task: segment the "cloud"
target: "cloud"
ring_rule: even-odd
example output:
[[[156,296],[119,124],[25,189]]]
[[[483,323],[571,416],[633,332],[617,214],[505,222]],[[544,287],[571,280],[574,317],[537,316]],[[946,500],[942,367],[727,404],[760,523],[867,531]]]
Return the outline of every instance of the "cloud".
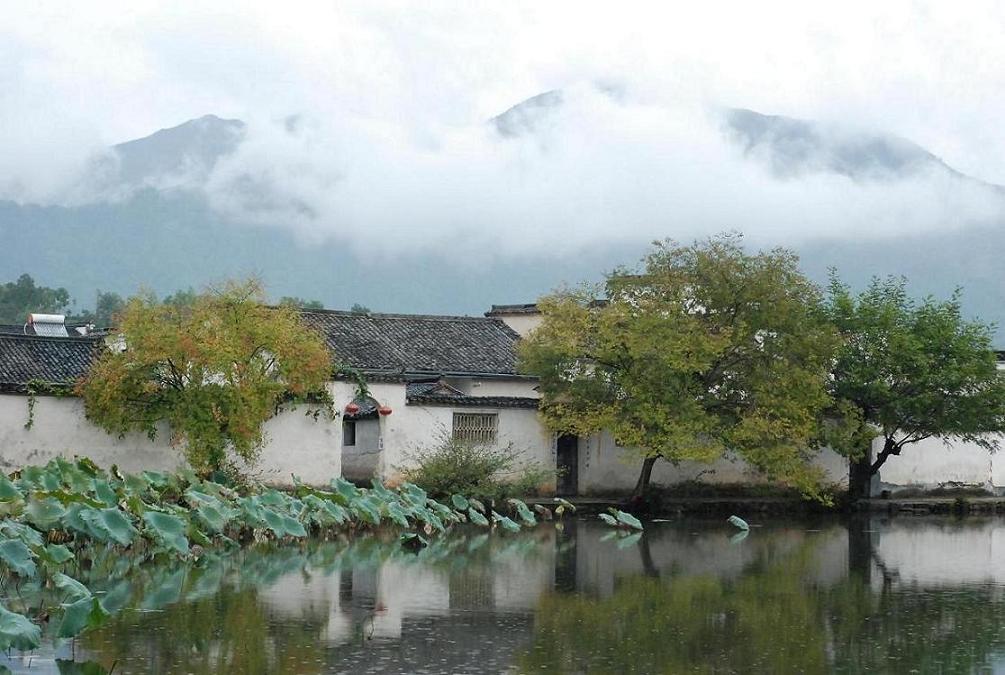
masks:
[[[205,185],[214,207],[231,218],[292,228],[307,242],[331,238],[372,254],[459,250],[469,259],[539,252],[574,254],[583,248],[669,235],[681,237],[733,228],[785,245],[816,234],[846,237],[957,227],[1001,216],[996,193],[934,171],[904,180],[860,181],[820,172],[782,179],[727,141],[715,112],[719,106],[738,106],[908,136],[970,175],[1005,183],[1005,133],[998,121],[1005,110],[1005,71],[989,66],[1005,58],[1005,10],[987,1],[963,7],[902,1],[821,6],[811,3],[612,4],[515,2],[486,6],[399,3],[219,2],[187,7],[148,0],[129,4],[36,2],[7,7],[0,37],[0,198],[43,203],[78,203],[95,195],[94,163],[108,145],[210,113],[247,120],[249,134],[237,153],[216,168]],[[502,139],[485,121],[521,99],[553,88],[566,91],[566,101],[530,135]]]
[[[1005,200],[996,190],[941,170],[938,163],[900,175],[860,180],[822,170],[781,178],[766,157],[745,154],[724,129],[722,111],[694,101],[651,102],[628,91],[583,83],[563,89],[561,105],[529,109],[532,129],[515,136],[502,134],[485,119],[474,124],[423,128],[360,116],[301,117],[294,126],[287,121],[260,120],[249,125],[247,140],[234,155],[219,164],[207,187],[213,206],[236,220],[293,227],[307,242],[333,238],[359,250],[389,254],[455,251],[474,261],[497,255],[574,254],[581,249],[669,236],[683,239],[738,228],[761,240],[789,244],[836,233],[845,238],[957,228],[1002,217]]]

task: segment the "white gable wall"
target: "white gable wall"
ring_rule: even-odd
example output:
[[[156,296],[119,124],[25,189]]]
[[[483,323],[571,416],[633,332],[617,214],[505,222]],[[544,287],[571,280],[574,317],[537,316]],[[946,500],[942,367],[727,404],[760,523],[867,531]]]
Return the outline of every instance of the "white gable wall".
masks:
[[[85,419],[83,401],[75,397],[36,396],[33,426],[26,430],[28,397],[21,395],[0,395],[0,466],[6,473],[29,464],[43,464],[58,456],[70,459],[76,456],[89,458],[99,466],[106,469],[115,463],[122,471],[133,473],[145,470],[171,471],[184,466],[185,462],[179,450],[171,445],[167,427],[152,441],[142,434],[129,434],[120,440]],[[253,473],[266,482],[282,486],[292,485],[291,474],[295,474],[305,482],[322,486],[341,473],[341,433],[339,423],[305,416],[303,409],[293,408],[268,421],[264,427],[267,442]]]

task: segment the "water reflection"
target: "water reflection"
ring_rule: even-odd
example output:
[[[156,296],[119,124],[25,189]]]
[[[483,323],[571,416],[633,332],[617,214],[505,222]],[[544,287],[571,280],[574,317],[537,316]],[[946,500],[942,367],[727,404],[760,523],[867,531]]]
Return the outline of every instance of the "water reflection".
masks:
[[[573,521],[513,536],[461,530],[418,554],[404,551],[393,538],[252,549],[183,569],[138,563],[120,555],[97,556],[88,572],[92,584],[106,591],[111,604],[122,608],[105,628],[35,657],[28,672],[297,673],[431,673],[926,672],[957,673],[1005,671],[1005,521],[994,519],[877,519],[765,522],[742,541],[721,521],[682,521],[650,524],[643,538],[609,540],[609,529],[591,522]],[[13,659],[7,666],[26,671],[27,661]]]

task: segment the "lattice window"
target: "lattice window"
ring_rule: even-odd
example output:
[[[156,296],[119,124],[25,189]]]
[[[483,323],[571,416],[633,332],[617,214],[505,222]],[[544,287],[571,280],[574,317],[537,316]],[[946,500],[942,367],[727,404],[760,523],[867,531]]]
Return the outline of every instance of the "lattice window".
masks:
[[[494,443],[497,437],[498,415],[494,413],[453,413],[453,438],[458,440],[475,443]]]

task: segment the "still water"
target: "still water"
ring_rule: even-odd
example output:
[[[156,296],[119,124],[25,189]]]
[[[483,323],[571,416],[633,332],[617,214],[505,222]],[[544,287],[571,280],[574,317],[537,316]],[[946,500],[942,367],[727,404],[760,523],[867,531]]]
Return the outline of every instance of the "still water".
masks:
[[[393,538],[314,543],[301,547],[255,548],[183,569],[136,563],[119,554],[97,559],[89,572],[91,585],[106,591],[109,605],[121,608],[104,628],[72,641],[59,641],[31,657],[0,658],[14,673],[606,673],[1005,673],[1005,519],[900,518],[757,521],[746,538],[720,520],[682,520],[648,523],[643,537],[615,536],[608,527],[589,520],[572,520],[513,535],[459,529],[418,554],[402,550]]]

